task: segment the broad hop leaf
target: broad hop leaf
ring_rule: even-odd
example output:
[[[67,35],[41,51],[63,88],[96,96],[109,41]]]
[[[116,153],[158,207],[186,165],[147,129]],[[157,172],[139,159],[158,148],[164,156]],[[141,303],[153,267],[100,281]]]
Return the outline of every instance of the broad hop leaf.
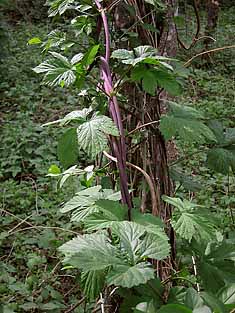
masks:
[[[111,119],[107,116],[94,114],[90,120],[84,123],[77,128],[77,135],[79,147],[83,149],[89,156],[93,158],[99,153],[106,149],[108,144],[107,135],[120,136],[117,128]]]
[[[64,86],[68,86],[74,83],[76,79],[76,76],[73,69],[73,65],[71,64],[67,58],[56,52],[50,52],[50,54],[54,57],[42,63],[33,69],[36,73],[44,73],[43,84],[51,86],[55,86],[57,85]]]

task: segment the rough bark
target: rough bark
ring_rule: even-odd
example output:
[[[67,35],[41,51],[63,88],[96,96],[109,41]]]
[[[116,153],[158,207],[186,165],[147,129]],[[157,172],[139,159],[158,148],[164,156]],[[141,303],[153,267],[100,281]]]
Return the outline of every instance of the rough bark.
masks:
[[[167,9],[164,21],[163,27],[163,31],[161,35],[159,46],[159,50],[161,54],[164,54],[170,56],[175,56],[177,51],[177,34],[175,25],[174,20],[174,16],[178,16],[178,9],[177,0],[165,0],[165,4],[167,7]]]
[[[139,142],[135,147],[131,138],[128,139],[128,161],[137,165],[147,173],[150,177],[154,187],[156,205],[153,204],[153,200],[149,191],[149,187],[144,176],[138,170],[132,169],[129,174],[131,185],[135,191],[135,195],[141,198],[141,210],[144,212],[152,208],[152,214],[160,217],[165,222],[167,231],[171,242],[172,252],[171,257],[162,262],[158,262],[156,266],[159,277],[163,280],[167,279],[171,274],[172,268],[175,268],[175,245],[174,234],[169,224],[169,220],[171,216],[171,207],[165,204],[161,199],[162,194],[172,195],[172,186],[169,175],[166,143],[159,129],[159,122],[162,112],[165,112],[165,102],[168,98],[167,93],[159,90],[157,96],[153,97],[148,95],[143,91],[131,84],[126,84],[123,89],[123,94],[127,95],[128,100],[128,104],[125,108],[125,114],[126,128],[130,132],[137,127],[147,123],[153,123],[143,128],[144,132],[139,131]],[[166,8],[164,17],[160,19],[156,13],[151,13],[152,7],[148,5],[142,0],[128,0],[128,4],[136,11],[131,20],[126,17],[125,3],[120,2],[115,13],[115,23],[116,29],[128,28],[132,25],[135,25],[133,29],[138,35],[140,45],[151,45],[159,49],[160,54],[174,57],[177,51],[177,39],[175,26],[173,18],[177,13],[177,0],[165,0]],[[144,23],[150,24],[159,29],[159,34],[150,31],[143,28],[140,21],[144,17]],[[115,48],[128,48],[119,43]],[[130,42],[128,47],[133,49]]]
[[[207,23],[205,31],[205,35],[209,37],[213,37],[216,29],[219,15],[219,0],[207,0],[207,6],[206,4],[207,14]],[[204,42],[205,43],[205,47],[208,51],[210,43],[214,41],[213,40],[209,38],[206,38]]]

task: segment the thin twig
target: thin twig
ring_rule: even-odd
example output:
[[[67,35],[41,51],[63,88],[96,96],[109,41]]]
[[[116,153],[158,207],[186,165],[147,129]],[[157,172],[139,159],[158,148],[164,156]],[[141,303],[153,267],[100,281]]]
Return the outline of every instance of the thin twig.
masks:
[[[197,269],[195,260],[194,256],[192,256],[192,260],[193,266],[194,274],[197,280]],[[197,291],[200,292],[200,288],[199,283],[196,283]]]
[[[58,261],[52,270],[51,269],[50,276],[52,276],[53,275],[58,267],[61,263],[61,261],[59,261],[59,263]],[[42,280],[38,285],[38,287],[40,287],[47,281],[51,279],[51,277],[47,277],[47,278]]]
[[[64,312],[65,313],[69,313],[73,311],[80,305],[85,301],[86,297],[84,296],[79,302],[69,309]]]
[[[143,174],[149,186],[152,202],[153,209],[154,215],[158,215],[159,211],[157,198],[155,189],[154,184],[151,178],[147,172],[146,172],[141,168],[140,167],[129,162],[126,162],[127,165],[138,170],[139,171]],[[103,154],[109,159],[117,163],[118,162],[116,158],[110,155],[105,151],[103,151]]]
[[[28,227],[21,229],[18,230],[14,232],[10,233],[10,235],[12,235],[19,232],[25,231],[31,229],[51,229],[64,231],[69,233],[79,235],[79,233],[71,230],[69,230],[62,228],[58,227],[42,226],[38,225],[40,226],[33,225],[35,226]]]
[[[205,51],[198,54],[189,59],[185,64],[184,62],[184,67],[188,67],[194,59],[205,54],[207,54],[220,51],[227,49],[235,48],[235,45],[229,45],[231,46],[226,46],[218,48],[217,48],[210,50]]]
[[[71,233],[78,235],[79,235],[79,233],[74,231],[65,229],[60,227],[54,226],[48,226],[34,225],[25,220],[22,219],[10,212],[4,209],[0,209],[0,211],[4,212],[9,215],[12,216],[17,219],[21,221],[21,223],[16,226],[18,226],[23,223],[24,223],[30,226],[28,227],[14,231],[13,233],[12,230],[9,230],[8,233],[9,234],[11,235],[19,232],[31,229],[50,229],[59,230]],[[16,228],[15,226],[14,229]]]
[[[104,299],[102,293],[100,293],[100,301],[101,309],[101,313],[105,313],[104,304]]]
[[[131,135],[131,134],[140,129],[153,124],[159,123],[159,120],[155,121],[152,121],[141,125],[137,127],[133,130],[129,132],[127,136]]]
[[[117,41],[119,41],[133,28],[140,23],[143,23],[143,19],[147,17],[156,11],[156,9],[154,9],[142,17],[140,18],[139,16],[139,19],[132,25],[118,38],[117,37]]]
[[[177,39],[182,48],[186,49],[184,50],[188,50],[190,49],[195,45],[197,41],[201,39],[202,38],[198,38],[200,31],[201,27],[200,22],[200,18],[198,9],[197,5],[196,0],[193,0],[193,6],[196,18],[197,25],[196,34],[195,34],[193,39],[190,45],[187,48],[186,45],[180,40],[178,32],[177,27],[175,24]]]
[[[92,313],[96,313],[100,311],[101,310],[100,307],[95,308],[92,312]],[[113,306],[110,305],[104,305],[104,308],[109,308]],[[114,313],[117,311],[115,309],[115,312]]]
[[[29,224],[32,226],[34,226],[32,224],[28,223],[26,223],[27,220],[33,216],[31,215],[27,217],[23,220],[10,230],[9,231],[8,233],[10,234],[11,233],[17,228],[24,223]]]

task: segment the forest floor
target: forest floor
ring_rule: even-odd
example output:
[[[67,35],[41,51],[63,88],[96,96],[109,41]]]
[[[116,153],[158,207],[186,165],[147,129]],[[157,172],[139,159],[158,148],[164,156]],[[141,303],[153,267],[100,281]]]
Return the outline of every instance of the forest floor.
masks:
[[[4,313],[23,312],[65,312],[78,302],[80,293],[76,272],[63,272],[57,248],[72,236],[71,230],[75,230],[75,226],[70,223],[68,217],[61,215],[58,208],[62,202],[69,198],[76,188],[75,182],[61,191],[56,189],[56,182],[46,175],[51,164],[58,164],[56,152],[58,129],[40,127],[45,122],[56,118],[78,107],[78,97],[73,91],[58,88],[53,90],[40,84],[40,79],[31,69],[40,63],[42,56],[36,47],[27,45],[28,40],[35,36],[44,37],[50,27],[46,25],[30,25],[20,22],[15,25],[9,25],[6,20],[5,32],[3,33],[4,47],[1,53],[2,61],[0,71],[2,78],[0,85],[1,112],[0,117],[1,134],[0,161],[0,217],[0,301]],[[235,127],[235,50],[225,50],[211,56],[211,65],[207,66],[198,58],[190,72],[183,96],[176,100],[180,103],[195,107],[205,113],[206,117],[224,120],[226,126]],[[204,187],[197,194],[197,200],[202,204],[213,207],[214,211],[226,210],[235,204],[235,196],[231,194],[235,189],[235,178],[217,174],[211,174],[203,165],[204,154],[192,156],[194,147],[185,147],[183,153],[191,156],[183,162],[183,169],[191,175],[197,174],[197,182]],[[235,7],[221,14],[216,34],[216,48],[234,42],[235,26],[234,16]],[[179,56],[185,60],[200,50],[200,46],[194,50]],[[184,189],[180,188],[178,194],[185,194]],[[73,312],[84,312],[77,308]]]

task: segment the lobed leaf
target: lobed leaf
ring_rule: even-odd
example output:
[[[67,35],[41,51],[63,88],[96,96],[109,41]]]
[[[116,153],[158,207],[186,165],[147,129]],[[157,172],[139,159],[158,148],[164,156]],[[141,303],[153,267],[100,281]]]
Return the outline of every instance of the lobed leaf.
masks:
[[[65,262],[78,268],[87,271],[93,271],[102,270],[112,265],[124,264],[122,260],[116,256],[117,252],[114,246],[111,245],[107,236],[103,233],[94,233],[92,234],[86,234],[82,236],[79,236],[62,245],[59,250],[66,255]]]
[[[140,263],[133,266],[123,265],[114,266],[112,271],[108,274],[107,281],[108,284],[111,285],[120,286],[126,288],[131,288],[135,286],[137,286],[141,284],[144,284],[149,280],[154,278],[154,269],[150,267],[150,264],[144,263]]]
[[[107,140],[107,135],[118,136],[119,134],[118,130],[111,119],[106,116],[94,114],[92,118],[88,121],[84,123],[77,128],[77,136],[79,147],[83,149],[92,159],[99,153],[103,151],[107,148],[108,141]]]
[[[73,73],[72,65],[68,60],[67,58],[58,53],[54,52],[50,52],[51,54],[54,58],[53,59],[49,59],[46,61],[42,63],[33,69],[36,73],[44,73],[43,83],[50,86],[62,85],[68,86],[74,83],[76,79],[76,76],[74,72]]]
[[[52,0],[47,0],[46,5],[50,6],[49,10],[48,11],[49,17],[52,17],[57,15],[57,14],[61,15],[76,1],[74,0],[58,0],[50,1]]]

